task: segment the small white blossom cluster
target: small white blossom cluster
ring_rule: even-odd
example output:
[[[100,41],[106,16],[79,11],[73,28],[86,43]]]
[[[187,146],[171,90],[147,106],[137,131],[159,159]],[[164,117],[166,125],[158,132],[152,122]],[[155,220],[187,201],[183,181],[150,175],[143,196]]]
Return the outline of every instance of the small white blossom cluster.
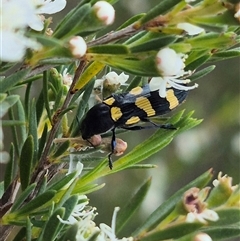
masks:
[[[1,1],[0,9],[1,21],[0,26],[1,40],[0,59],[3,61],[7,61],[12,62],[21,61],[24,56],[26,49],[30,48],[34,50],[39,50],[41,47],[41,45],[32,39],[25,36],[28,27],[36,31],[42,31],[44,26],[43,18],[39,14],[52,14],[61,11],[66,5],[66,0],[5,0]]]
[[[61,219],[58,215],[58,219],[64,224],[71,225],[77,224],[78,226],[78,230],[76,234],[76,240],[79,241],[86,241],[90,240],[92,236],[98,233],[98,235],[96,239],[96,241],[133,241],[133,237],[118,239],[115,234],[117,211],[118,213],[119,209],[117,206],[115,209],[113,215],[111,227],[103,223],[101,223],[98,228],[93,220],[97,213],[94,213],[96,209],[92,208],[90,211],[86,211],[85,208],[88,203],[88,201],[84,201],[77,205],[76,206],[68,220],[65,220]],[[85,195],[80,195],[78,200],[87,200]]]
[[[174,50],[167,47],[162,49],[157,53],[156,60],[156,64],[159,71],[161,75],[161,77],[153,77],[150,82],[149,84],[151,92],[152,91],[159,90],[159,93],[160,97],[165,98],[166,96],[166,92],[167,88],[171,87],[182,90],[188,91],[188,90],[196,88],[199,85],[195,84],[194,86],[187,86],[185,85],[191,81],[188,79],[183,79],[181,78],[185,75],[190,75],[191,73],[190,71],[186,72],[185,70],[184,72],[185,63],[184,63],[187,56],[182,54],[177,54]]]
[[[116,72],[112,71],[108,73],[100,79],[96,79],[94,86],[94,88],[102,88],[104,80],[105,81],[107,81],[109,85],[124,85],[127,80],[128,80],[129,76],[122,72],[122,73],[118,75]]]

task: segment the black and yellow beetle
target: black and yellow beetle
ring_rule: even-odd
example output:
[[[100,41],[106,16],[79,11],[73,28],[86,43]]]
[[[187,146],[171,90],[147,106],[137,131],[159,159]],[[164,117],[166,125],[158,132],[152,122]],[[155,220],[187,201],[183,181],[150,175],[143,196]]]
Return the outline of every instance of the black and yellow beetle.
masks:
[[[138,130],[150,127],[138,126],[134,125],[141,121],[151,123],[151,127],[155,127],[169,129],[176,129],[170,124],[157,125],[148,118],[156,116],[163,115],[171,111],[185,100],[187,96],[187,90],[181,90],[171,87],[166,90],[166,98],[159,97],[159,90],[151,91],[148,84],[142,87],[137,87],[126,93],[118,94],[113,94],[102,102],[92,107],[87,113],[80,126],[83,139],[87,140],[95,135],[102,134],[108,131],[112,130],[112,137],[111,146],[112,152],[108,156],[110,169],[112,169],[112,165],[111,156],[116,145],[115,136],[115,129],[119,128],[131,130]]]

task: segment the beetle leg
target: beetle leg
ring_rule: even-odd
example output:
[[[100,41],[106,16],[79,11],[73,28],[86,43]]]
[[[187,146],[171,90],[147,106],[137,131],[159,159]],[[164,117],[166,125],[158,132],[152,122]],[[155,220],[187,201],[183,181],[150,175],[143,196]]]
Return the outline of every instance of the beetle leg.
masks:
[[[115,129],[116,128],[112,129],[112,134],[111,147],[111,151],[108,156],[108,164],[110,169],[112,170],[113,166],[112,159],[111,157],[114,152],[116,145],[116,140]]]
[[[148,119],[141,119],[141,121],[146,122],[147,122],[151,123],[154,127],[166,129],[171,129],[175,130],[178,128],[176,128],[171,124],[170,123],[164,124],[157,124],[152,121]]]

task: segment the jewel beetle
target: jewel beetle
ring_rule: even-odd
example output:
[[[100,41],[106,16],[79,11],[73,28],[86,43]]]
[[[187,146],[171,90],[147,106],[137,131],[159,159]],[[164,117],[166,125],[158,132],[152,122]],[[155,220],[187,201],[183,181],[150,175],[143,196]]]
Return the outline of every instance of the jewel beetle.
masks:
[[[86,114],[80,125],[81,134],[83,139],[86,140],[90,139],[92,136],[105,133],[112,130],[111,151],[108,156],[110,170],[113,166],[111,156],[113,154],[116,143],[116,137],[115,132],[116,128],[120,128],[130,130],[137,130],[155,127],[167,129],[176,129],[170,124],[164,124],[160,125],[153,122],[148,118],[163,115],[171,111],[186,99],[188,91],[174,88],[173,87],[167,88],[165,98],[160,97],[159,90],[151,91],[149,85],[147,84],[141,87],[137,87],[126,93],[114,94],[92,107]],[[151,126],[141,126],[135,125],[140,122],[147,122],[151,124]]]

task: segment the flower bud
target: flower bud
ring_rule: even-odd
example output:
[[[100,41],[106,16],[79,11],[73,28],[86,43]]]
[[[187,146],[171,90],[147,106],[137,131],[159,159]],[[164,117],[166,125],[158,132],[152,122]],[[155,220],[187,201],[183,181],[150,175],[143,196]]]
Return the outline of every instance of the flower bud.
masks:
[[[113,23],[115,18],[115,11],[111,4],[105,1],[97,1],[93,6],[94,12],[95,10],[96,15],[100,21],[104,23],[105,25],[109,25]]]
[[[83,38],[79,36],[74,36],[74,37],[70,39],[69,44],[70,49],[73,56],[77,58],[80,58],[84,56],[86,52],[87,48],[87,45]]]
[[[198,233],[194,238],[193,240],[196,241],[212,241],[212,239],[208,234],[204,233]]]

